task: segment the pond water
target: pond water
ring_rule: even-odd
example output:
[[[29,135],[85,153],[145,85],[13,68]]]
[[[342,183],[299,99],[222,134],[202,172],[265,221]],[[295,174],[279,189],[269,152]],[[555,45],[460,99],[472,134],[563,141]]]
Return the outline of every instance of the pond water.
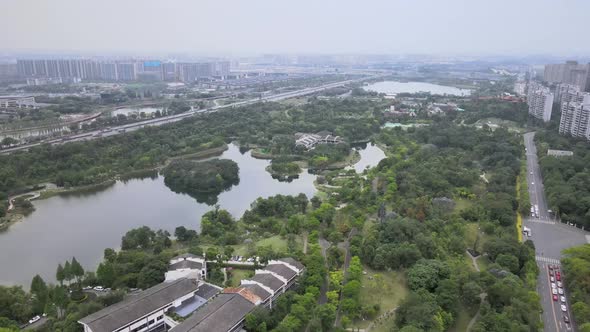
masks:
[[[57,196],[33,202],[36,210],[21,222],[13,225],[5,232],[0,233],[0,284],[8,285],[17,284],[28,288],[33,275],[39,274],[47,281],[55,281],[56,266],[75,256],[86,269],[94,270],[101,260],[105,248],[119,248],[121,238],[128,230],[145,225],[155,229],[164,229],[173,233],[174,228],[181,225],[200,231],[200,220],[202,215],[215,207],[197,201],[188,195],[175,193],[165,186],[163,176],[149,178],[118,181],[110,187],[92,192]],[[239,184],[220,194],[217,203],[238,219],[258,197],[267,197],[279,194],[289,195],[306,194],[310,199],[316,191],[313,183],[316,176],[305,171],[290,182],[281,182],[273,178],[265,169],[271,161],[252,158],[250,152],[241,153],[236,145],[231,144],[220,157],[233,160],[239,165]],[[366,149],[360,149],[361,159],[353,168],[362,171],[367,165],[374,166],[385,156],[378,147],[369,144]]]
[[[378,92],[379,93],[393,94],[402,93],[411,93],[428,92],[432,94],[444,95],[467,96],[471,94],[471,90],[467,89],[462,89],[450,86],[446,86],[442,85],[423,82],[408,82],[386,81],[381,82],[377,82],[364,87],[365,90]]]
[[[371,168],[376,166],[382,159],[386,158],[384,151],[374,144],[370,142],[356,148],[359,153],[361,158],[356,164],[346,168],[348,169],[353,168],[357,173],[361,173],[367,168]]]

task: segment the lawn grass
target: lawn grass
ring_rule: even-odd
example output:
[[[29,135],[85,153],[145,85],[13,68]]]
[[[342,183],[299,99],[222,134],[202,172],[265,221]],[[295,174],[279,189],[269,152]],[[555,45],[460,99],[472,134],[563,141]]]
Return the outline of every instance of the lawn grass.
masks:
[[[280,236],[276,235],[271,237],[259,240],[255,242],[255,247],[264,246],[271,246],[274,251],[287,252],[287,239]],[[247,255],[247,244],[240,244],[238,245],[234,245],[234,254],[237,255],[243,256]],[[301,236],[296,236],[296,242],[299,249],[303,250],[303,242]]]
[[[364,305],[370,305],[379,304],[380,308],[378,316],[397,307],[401,301],[406,297],[408,291],[404,274],[396,271],[375,271],[365,266],[364,269],[367,273],[362,276],[362,285],[360,297],[360,302]],[[371,322],[370,320],[353,322],[353,326],[359,328],[366,328]],[[381,284],[377,284],[374,277],[375,273],[383,276]]]
[[[473,202],[467,199],[461,198],[457,199],[455,199],[455,205],[453,211],[453,212],[457,213],[470,207],[473,205]]]
[[[477,258],[477,262],[479,267],[481,271],[487,271],[489,266],[491,263],[491,262],[487,256],[480,256]]]
[[[230,282],[230,286],[232,287],[236,287],[240,285],[240,281],[243,279],[247,279],[251,277],[253,275],[253,271],[252,270],[240,269],[232,268]]]

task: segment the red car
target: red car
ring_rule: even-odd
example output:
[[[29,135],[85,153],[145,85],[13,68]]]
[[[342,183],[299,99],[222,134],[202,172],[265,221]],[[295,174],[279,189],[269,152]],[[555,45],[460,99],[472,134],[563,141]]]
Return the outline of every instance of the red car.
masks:
[[[556,276],[555,277],[557,281],[561,281],[561,277],[560,273],[556,273]]]
[[[558,296],[557,295],[553,295],[553,301],[558,301]]]

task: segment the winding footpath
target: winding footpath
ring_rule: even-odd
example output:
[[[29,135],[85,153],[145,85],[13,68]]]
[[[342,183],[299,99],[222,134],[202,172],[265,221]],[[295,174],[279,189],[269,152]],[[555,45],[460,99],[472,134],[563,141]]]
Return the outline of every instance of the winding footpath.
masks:
[[[480,303],[478,311],[475,316],[471,319],[468,325],[466,330],[467,332],[471,331],[472,328],[479,318],[481,313],[481,308],[484,300],[487,295],[488,294],[482,293],[478,296],[480,296]],[[477,258],[472,256],[470,252],[466,251],[469,256],[471,259],[474,267],[477,272],[481,272],[477,262]]]

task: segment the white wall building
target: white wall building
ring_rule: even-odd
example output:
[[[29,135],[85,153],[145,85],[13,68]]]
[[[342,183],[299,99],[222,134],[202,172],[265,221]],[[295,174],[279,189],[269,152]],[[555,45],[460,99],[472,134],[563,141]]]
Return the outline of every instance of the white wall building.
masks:
[[[175,257],[170,260],[170,264],[168,270],[165,274],[165,281],[169,281],[176,280],[182,278],[188,278],[201,280],[206,279],[207,275],[206,276],[207,270],[206,261],[204,258],[189,253],[181,255]]]
[[[78,322],[84,326],[84,332],[140,332],[149,331],[165,326],[172,327],[178,324],[165,314],[167,310],[181,306],[183,302],[194,297],[199,287],[199,281],[192,279],[179,279],[172,282],[162,283],[143,291],[139,294],[128,298],[123,301],[110,306],[83,318]]]
[[[527,101],[529,108],[529,114],[536,118],[546,122],[550,121],[552,109],[554,96],[547,87],[537,83],[531,82],[529,86],[528,96]]]
[[[559,129],[559,133],[563,135],[570,135],[573,137],[583,137],[590,140],[590,103],[571,102],[567,103],[563,103],[561,109],[561,116]]]

